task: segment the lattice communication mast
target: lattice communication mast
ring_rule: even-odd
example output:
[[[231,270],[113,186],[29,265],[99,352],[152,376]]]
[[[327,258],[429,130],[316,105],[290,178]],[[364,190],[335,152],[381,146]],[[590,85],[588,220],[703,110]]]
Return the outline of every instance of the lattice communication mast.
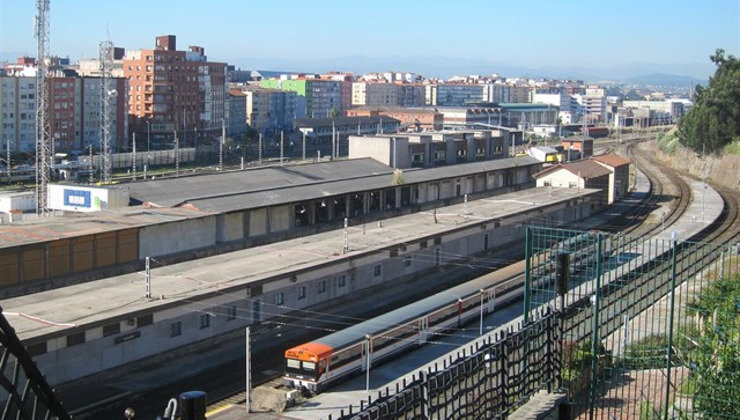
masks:
[[[117,91],[112,87],[111,72],[113,67],[114,51],[114,47],[112,41],[104,41],[99,44],[99,59],[101,74],[101,147],[102,169],[102,181],[109,184],[111,175],[111,143],[113,132],[113,128],[115,104]]]
[[[48,77],[50,60],[49,55],[49,8],[50,0],[36,0],[37,12],[35,23],[35,35],[38,47],[37,56],[36,91],[36,181],[37,213],[44,216],[49,212],[47,189],[52,177],[54,153],[54,145],[52,140],[49,113],[49,94]]]

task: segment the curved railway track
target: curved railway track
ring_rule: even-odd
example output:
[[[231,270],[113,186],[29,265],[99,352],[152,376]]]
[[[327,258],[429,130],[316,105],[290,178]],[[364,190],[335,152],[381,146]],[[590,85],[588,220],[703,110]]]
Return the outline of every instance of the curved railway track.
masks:
[[[217,405],[244,403],[246,394],[242,391],[244,384],[243,361],[240,368],[238,363],[228,363],[212,371],[208,376],[201,375],[178,385],[184,388],[195,386],[208,390],[209,400],[218,401]],[[619,220],[609,222],[610,226],[629,225],[620,233],[645,234],[661,229],[661,224],[650,223],[647,219],[664,195],[665,188],[659,176],[645,166],[654,166],[653,162],[646,164],[635,158],[635,154],[630,154],[637,167],[639,165],[650,181],[651,185],[650,191],[636,208],[620,216]],[[256,385],[265,384],[279,377],[282,364],[282,353],[272,351],[270,354],[261,355],[253,358],[252,368],[254,373],[252,382]],[[666,174],[665,177],[678,184],[682,198],[676,200],[665,220],[666,226],[679,218],[688,205],[690,192],[688,185],[677,175]],[[510,283],[512,287],[516,281],[523,283],[524,260],[510,265],[501,270],[499,283]],[[120,412],[124,406],[143,400],[143,395],[117,403],[113,408],[109,406],[101,409],[107,413]],[[87,414],[96,416],[102,414],[100,409],[80,414],[79,418],[85,418]],[[161,390],[162,397],[167,398],[173,394]],[[331,323],[330,317],[317,322]],[[632,144],[627,149],[632,153]]]

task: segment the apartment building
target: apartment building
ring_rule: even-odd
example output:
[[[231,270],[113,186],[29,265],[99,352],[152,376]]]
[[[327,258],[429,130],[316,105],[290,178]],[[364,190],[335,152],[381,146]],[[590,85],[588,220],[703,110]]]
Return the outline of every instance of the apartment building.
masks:
[[[269,79],[261,81],[261,86],[267,88],[285,90],[295,92],[299,96],[305,99],[305,110],[304,115],[308,118],[325,118],[341,115],[342,82],[334,80],[326,80],[314,78],[308,78],[304,76],[300,76],[292,79],[283,78],[279,79]]]
[[[490,84],[445,83],[436,83],[434,84],[429,84],[425,86],[426,90],[425,95],[427,105],[457,107],[465,106],[470,103],[481,102],[485,102],[489,100]]]
[[[67,74],[49,78],[49,94],[51,131],[56,152],[65,152],[85,149],[90,146],[96,149],[100,147],[102,135],[101,127],[102,121],[101,106],[102,94],[102,79],[98,77],[81,77]],[[36,132],[35,120],[36,106],[36,77],[9,77],[0,77],[0,138],[8,141],[12,151],[31,152],[35,150]],[[128,131],[126,78],[113,78],[112,83],[117,93],[112,113],[114,123],[111,125],[113,151],[126,149]],[[6,142],[4,140],[0,146],[4,151]]]
[[[142,136],[150,136],[153,147],[163,147],[173,139],[175,129],[181,133],[181,139],[185,138],[182,132],[190,132],[197,131],[200,136],[220,136],[221,122],[226,112],[226,63],[208,62],[203,47],[190,46],[187,51],[176,50],[176,37],[172,35],[156,37],[155,49],[143,49],[126,52],[123,62],[124,73],[129,83],[129,98],[128,109],[130,116],[132,130]]]
[[[402,129],[418,132],[423,131],[435,131],[442,130],[443,126],[443,114],[435,109],[415,108],[409,108],[398,106],[361,106],[347,111],[347,117],[370,117],[375,116],[392,118],[399,121]]]
[[[246,102],[246,121],[249,126],[264,136],[277,134],[282,131],[289,131],[293,129],[293,122],[296,117],[302,118],[305,107],[305,97],[299,97],[296,92],[284,90],[254,87],[250,86],[243,90]]]

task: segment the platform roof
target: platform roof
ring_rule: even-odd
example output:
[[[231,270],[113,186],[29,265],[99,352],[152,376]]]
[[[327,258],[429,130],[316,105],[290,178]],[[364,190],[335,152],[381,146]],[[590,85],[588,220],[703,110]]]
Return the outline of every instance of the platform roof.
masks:
[[[360,191],[376,190],[398,186],[394,181],[394,173],[388,173],[347,179],[337,180],[258,191],[226,195],[210,198],[187,200],[184,204],[199,210],[211,212],[229,212],[258,207],[277,205],[300,201],[317,199]],[[489,171],[538,164],[542,163],[536,159],[529,156],[509,158],[421,169],[414,169],[403,172],[401,176],[404,184],[410,184],[454,177],[469,176]]]
[[[564,189],[537,188],[440,208],[437,211],[437,224],[431,216],[415,213],[384,220],[381,227],[371,226],[364,230],[351,228],[349,236],[350,252],[342,255],[343,237],[341,229],[255,247],[152,269],[153,289],[156,296],[163,295],[164,299],[145,299],[145,278],[139,273],[126,274],[0,301],[4,312],[18,313],[26,316],[9,316],[9,321],[22,340],[43,336],[50,338],[69,334],[76,327],[87,328],[102,325],[114,319],[122,319],[168,308],[180,307],[184,310],[196,310],[203,299],[225,295],[231,296],[250,285],[280,279],[321,266],[414,242],[530,211],[540,206],[551,205],[595,193],[593,189]]]
[[[133,201],[160,207],[174,207],[190,200],[201,200],[209,198],[262,191],[291,186],[304,185],[332,180],[347,179],[393,173],[393,169],[375,160],[367,158],[340,161],[267,167],[213,174],[161,179],[129,184],[130,197]]]

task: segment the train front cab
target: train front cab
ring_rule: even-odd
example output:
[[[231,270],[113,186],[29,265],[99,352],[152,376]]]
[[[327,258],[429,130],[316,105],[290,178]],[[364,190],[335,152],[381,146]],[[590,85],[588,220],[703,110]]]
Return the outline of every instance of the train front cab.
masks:
[[[325,372],[327,362],[333,351],[332,347],[318,343],[311,342],[289,349],[285,351],[285,376],[282,381],[284,385],[292,388],[305,389],[312,393],[317,393],[319,390],[318,382],[321,375]]]

